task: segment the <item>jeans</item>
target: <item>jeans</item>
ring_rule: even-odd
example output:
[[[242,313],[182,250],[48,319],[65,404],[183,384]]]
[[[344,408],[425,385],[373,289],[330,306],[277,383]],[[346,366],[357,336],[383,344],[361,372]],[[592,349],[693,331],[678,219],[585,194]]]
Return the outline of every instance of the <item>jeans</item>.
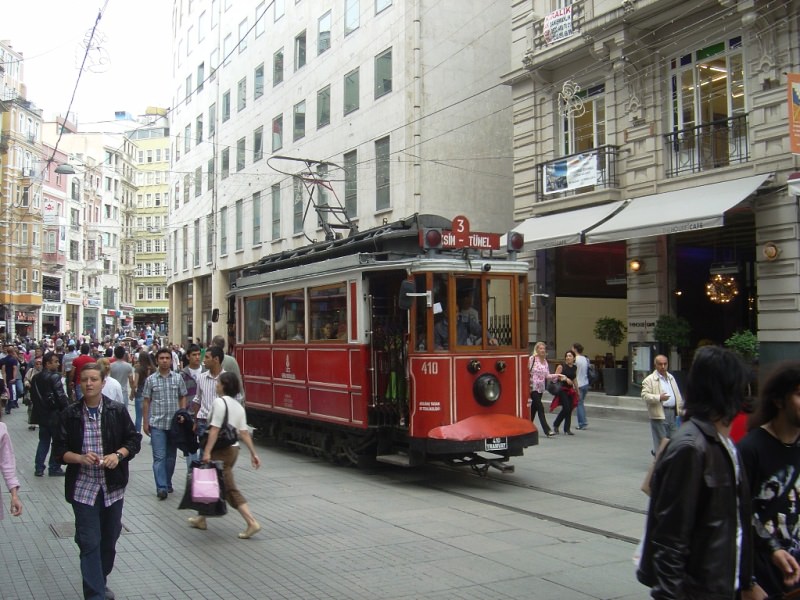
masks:
[[[589,385],[578,387],[579,396],[579,400],[577,408],[577,417],[578,425],[579,429],[588,426],[588,423],[586,419],[586,415],[584,403],[584,400],[588,391]]]
[[[664,420],[654,419],[650,419],[651,428],[651,432],[653,443],[653,453],[657,452],[663,438],[672,438],[673,434],[677,431],[677,421],[674,408],[664,408],[665,418]]]
[[[142,390],[137,390],[135,394],[134,405],[135,403],[135,428],[138,433],[141,433],[142,427],[142,415],[143,397]]]
[[[101,489],[98,494],[95,504],[91,506],[77,502],[72,503],[75,520],[75,541],[80,551],[80,564],[83,583],[84,599],[89,600],[104,600],[107,577],[113,569],[116,552],[116,543],[120,535],[122,527],[121,520],[124,500],[120,500],[108,507],[104,507],[104,496]]]
[[[50,424],[39,423],[39,440],[35,456],[35,471],[38,473],[43,472],[45,468],[45,459],[50,451],[52,439],[52,430]],[[52,453],[50,453],[50,458],[48,462],[48,468],[50,473],[52,473],[60,471],[60,464],[54,460]]]
[[[175,468],[177,455],[177,449],[170,436],[168,430],[164,430],[151,427],[150,429],[151,443],[153,455],[153,470],[157,492],[166,492],[173,487],[172,480]]]

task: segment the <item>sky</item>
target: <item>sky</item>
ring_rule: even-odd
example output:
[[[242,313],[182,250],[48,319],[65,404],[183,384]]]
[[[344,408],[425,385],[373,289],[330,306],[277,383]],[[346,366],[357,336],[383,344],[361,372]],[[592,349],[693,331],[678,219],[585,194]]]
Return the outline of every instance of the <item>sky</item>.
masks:
[[[24,54],[24,81],[27,86],[27,99],[43,110],[45,121],[67,113],[85,52],[84,43],[96,22],[99,11],[105,5],[83,73],[80,78],[71,112],[77,116],[78,125],[113,120],[115,111],[126,111],[134,115],[143,114],[147,106],[170,107],[173,86],[171,80],[172,50],[171,19],[173,2],[168,0],[20,0],[6,6],[0,19],[0,39],[9,41],[14,50]]]

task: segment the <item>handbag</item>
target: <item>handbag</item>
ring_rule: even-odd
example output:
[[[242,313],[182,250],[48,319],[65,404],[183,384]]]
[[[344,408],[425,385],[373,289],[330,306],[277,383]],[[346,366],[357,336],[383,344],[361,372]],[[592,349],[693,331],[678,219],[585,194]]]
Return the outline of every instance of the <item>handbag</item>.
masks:
[[[228,414],[227,397],[222,398],[225,403],[225,415],[216,440],[213,450],[219,450],[227,448],[231,446],[238,441],[238,433],[235,427],[228,423]],[[200,448],[204,449],[208,439],[208,432],[207,430],[200,440]]]
[[[199,516],[211,517],[216,516],[224,516],[227,512],[227,504],[224,499],[226,492],[223,476],[223,464],[219,461],[212,461],[208,463],[203,463],[199,461],[192,461],[190,469],[187,469],[187,479],[184,494],[178,509],[186,509],[198,511]],[[193,501],[192,496],[192,490],[193,474],[196,467],[216,474],[219,487],[219,499],[211,503],[197,502]]]
[[[548,393],[554,396],[558,396],[561,391],[561,383],[557,381],[550,381],[547,385],[546,389]]]
[[[220,498],[220,487],[217,473],[215,468],[207,468],[203,464],[192,468],[191,498],[193,502],[208,504],[218,501]]]

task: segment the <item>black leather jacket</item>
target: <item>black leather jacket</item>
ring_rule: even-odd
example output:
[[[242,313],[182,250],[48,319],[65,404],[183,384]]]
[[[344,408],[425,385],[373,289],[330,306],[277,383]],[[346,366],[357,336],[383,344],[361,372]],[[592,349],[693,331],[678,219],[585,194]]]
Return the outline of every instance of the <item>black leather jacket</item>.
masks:
[[[675,434],[657,464],[652,481],[652,494],[647,518],[646,537],[637,576],[640,582],[652,588],[651,597],[657,599],[678,599],[733,600],[737,589],[749,589],[752,584],[751,512],[749,491],[744,470],[740,467],[740,482],[736,487],[734,469],[727,450],[719,439],[714,424],[693,418]],[[735,583],[737,532],[737,497],[742,540],[739,581]]]
[[[56,371],[45,368],[31,378],[32,411],[31,424],[42,424],[52,427],[56,425],[56,415],[70,404],[62,384],[60,374]]]
[[[127,486],[129,474],[128,462],[140,451],[141,441],[141,434],[137,433],[126,406],[102,396],[101,426],[103,455],[111,454],[126,447],[128,455],[115,469],[105,469],[106,483],[110,492]],[[59,426],[55,429],[52,454],[59,463],[66,464],[63,459],[64,454],[69,451],[79,454],[83,453],[84,432],[83,413],[84,402],[75,402],[60,413]],[[68,464],[66,473],[65,496],[68,502],[72,502],[77,478],[80,468],[79,464]]]

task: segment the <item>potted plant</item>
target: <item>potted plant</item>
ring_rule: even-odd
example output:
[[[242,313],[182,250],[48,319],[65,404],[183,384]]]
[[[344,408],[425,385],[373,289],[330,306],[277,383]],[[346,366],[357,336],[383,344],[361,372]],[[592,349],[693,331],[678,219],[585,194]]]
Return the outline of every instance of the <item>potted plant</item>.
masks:
[[[600,318],[596,321],[593,333],[596,339],[606,342],[612,349],[612,354],[616,365],[616,347],[620,345],[624,339],[627,328],[621,320],[616,318],[604,316]],[[623,395],[627,390],[627,370],[615,368],[603,368],[603,381],[604,389],[607,395]]]
[[[750,376],[751,380],[748,384],[748,395],[754,392],[752,385],[758,378],[758,373],[757,364],[759,343],[756,335],[749,330],[741,330],[734,333],[731,337],[724,341],[724,346],[730,349],[741,356],[744,361],[750,366],[751,372]]]

